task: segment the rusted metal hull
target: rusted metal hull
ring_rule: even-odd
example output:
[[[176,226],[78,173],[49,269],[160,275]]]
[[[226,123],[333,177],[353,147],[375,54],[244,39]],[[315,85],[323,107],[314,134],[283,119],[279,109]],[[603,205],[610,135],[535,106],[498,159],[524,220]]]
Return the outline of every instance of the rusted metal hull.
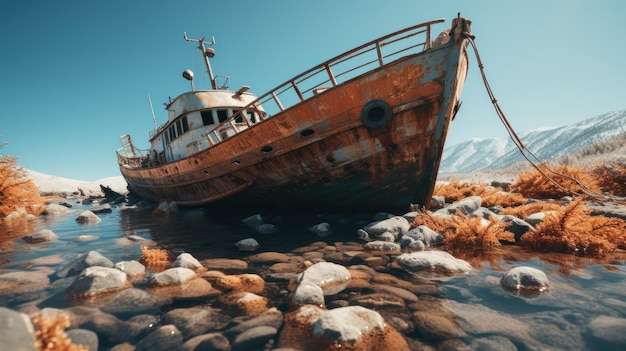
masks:
[[[338,208],[346,210],[369,209],[381,210],[408,209],[410,204],[429,206],[449,125],[458,106],[460,93],[467,73],[466,43],[451,43],[402,58],[341,84],[275,115],[242,132],[237,135],[199,153],[170,164],[148,168],[119,167],[131,190],[143,198],[154,201],[172,200],[185,207],[210,204],[264,208],[270,207],[331,209]],[[374,121],[363,120],[364,106],[373,101],[384,101],[393,113],[388,122],[372,127]]]

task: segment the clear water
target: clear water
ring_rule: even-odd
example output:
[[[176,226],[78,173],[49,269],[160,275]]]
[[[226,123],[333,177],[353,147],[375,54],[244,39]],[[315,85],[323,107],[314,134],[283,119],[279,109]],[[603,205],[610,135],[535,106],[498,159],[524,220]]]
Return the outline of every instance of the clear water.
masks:
[[[54,271],[79,256],[94,249],[115,262],[126,260],[138,260],[141,256],[141,244],[125,239],[130,235],[136,235],[155,242],[157,246],[176,253],[188,252],[200,260],[208,258],[243,258],[248,254],[237,249],[233,244],[244,238],[253,237],[259,241],[263,251],[287,252],[317,241],[336,242],[358,242],[356,231],[372,219],[372,215],[324,216],[313,214],[287,215],[269,215],[260,211],[272,223],[282,228],[278,234],[266,235],[256,234],[240,220],[255,213],[223,212],[215,213],[182,210],[174,217],[154,218],[150,210],[114,208],[112,213],[98,214],[102,220],[99,224],[85,225],[78,224],[75,219],[82,210],[89,209],[90,205],[74,204],[69,214],[37,218],[27,226],[21,225],[14,226],[0,225],[0,272],[13,271],[41,271],[49,274],[52,282],[44,295],[7,299],[0,294],[0,305],[12,308],[28,310],[27,306],[36,304],[37,308],[52,307],[62,308],[77,303],[66,300],[63,290],[65,284],[55,281]],[[596,350],[626,350],[626,346],[593,336],[590,324],[597,317],[604,316],[626,318],[626,268],[623,258],[613,257],[600,261],[578,258],[566,255],[527,253],[511,245],[488,257],[478,257],[474,253],[454,254],[471,262],[476,269],[472,274],[437,280],[439,287],[451,310],[476,320],[475,332],[465,341],[502,335],[512,340],[518,349],[535,349]],[[505,271],[519,265],[532,266],[545,272],[550,280],[550,291],[533,297],[516,296],[502,289],[499,281]],[[60,239],[51,243],[27,244],[19,237],[42,229],[51,229]],[[321,239],[308,232],[307,227],[325,221],[330,223],[334,233],[329,238]],[[625,336],[626,331],[606,329],[611,337]],[[97,239],[78,242],[73,240],[82,235],[96,236]],[[476,311],[458,310],[459,306],[476,306]],[[533,343],[515,341],[526,338],[533,339]],[[489,332],[484,334],[482,330],[486,325]],[[494,334],[494,328],[500,331]]]

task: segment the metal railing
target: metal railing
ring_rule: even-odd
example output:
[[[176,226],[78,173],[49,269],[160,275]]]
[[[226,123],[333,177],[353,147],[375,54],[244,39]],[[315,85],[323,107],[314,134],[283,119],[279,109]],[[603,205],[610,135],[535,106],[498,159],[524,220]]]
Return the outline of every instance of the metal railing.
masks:
[[[445,22],[445,19],[437,19],[400,30],[374,40],[348,51],[318,65],[285,82],[261,96],[220,124],[213,130],[206,134],[210,147],[251,126],[259,120],[253,123],[243,116],[241,111],[254,110],[256,106],[262,105],[266,114],[259,114],[261,120],[269,118],[273,115],[310,98],[324,90],[335,86],[366,72],[384,65],[387,60],[399,58],[401,54],[406,55],[431,49],[431,25]],[[234,120],[244,121],[246,125],[237,126]],[[226,133],[228,129],[232,133]]]

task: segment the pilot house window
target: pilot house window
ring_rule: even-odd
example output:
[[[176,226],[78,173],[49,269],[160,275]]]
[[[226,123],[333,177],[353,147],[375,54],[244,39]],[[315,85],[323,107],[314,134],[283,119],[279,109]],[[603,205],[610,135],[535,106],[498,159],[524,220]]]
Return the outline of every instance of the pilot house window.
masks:
[[[217,113],[219,123],[224,122],[228,117],[228,111],[226,110],[221,109],[216,111]]]
[[[212,111],[201,111],[201,115],[203,123],[203,125],[210,125],[214,124],[213,116],[212,115]]]

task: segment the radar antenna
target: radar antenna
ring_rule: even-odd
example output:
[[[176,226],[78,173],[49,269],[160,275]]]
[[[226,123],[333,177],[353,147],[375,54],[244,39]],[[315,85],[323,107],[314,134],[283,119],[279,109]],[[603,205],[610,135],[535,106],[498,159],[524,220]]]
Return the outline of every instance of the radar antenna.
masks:
[[[215,40],[213,36],[210,42],[205,41],[205,37],[198,39],[194,39],[187,37],[186,31],[184,34],[184,39],[187,41],[200,43],[199,44],[198,48],[202,53],[207,71],[212,87],[215,91],[217,89],[217,85],[212,70],[209,59],[215,57],[215,50],[210,47],[206,47],[206,45],[215,45]]]

